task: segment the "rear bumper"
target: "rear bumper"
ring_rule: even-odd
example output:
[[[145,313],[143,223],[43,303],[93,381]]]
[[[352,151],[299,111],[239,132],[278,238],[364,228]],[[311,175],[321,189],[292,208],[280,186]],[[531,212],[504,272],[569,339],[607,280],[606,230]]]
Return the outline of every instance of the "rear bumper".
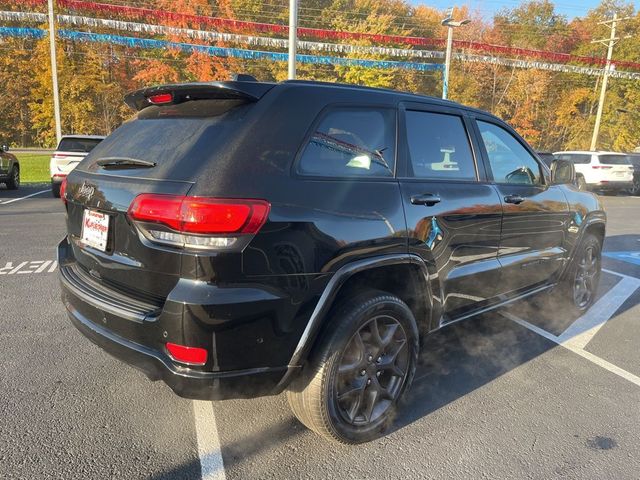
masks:
[[[135,343],[118,336],[87,318],[74,308],[70,302],[65,302],[71,322],[83,335],[112,356],[142,371],[152,380],[162,380],[178,395],[186,398],[206,400],[219,400],[235,398],[251,398],[259,396],[280,393],[282,389],[277,387],[288,368],[267,368],[227,372],[203,372],[176,365],[166,354]]]
[[[290,379],[298,368],[285,366],[257,366],[253,368],[243,367],[241,362],[250,358],[259,365],[259,358],[252,357],[252,352],[247,350],[247,330],[238,330],[245,335],[238,334],[227,322],[222,332],[203,327],[201,319],[191,317],[185,301],[187,297],[168,299],[163,306],[147,304],[140,300],[135,300],[95,281],[77,267],[69,244],[66,237],[58,247],[59,274],[62,290],[62,299],[72,323],[84,336],[116,358],[142,371],[152,380],[163,380],[176,394],[187,398],[207,400],[219,400],[235,398],[249,398],[280,393],[287,386],[282,378]],[[205,367],[189,367],[173,360],[168,354],[164,346],[167,341],[194,346],[206,347],[210,357]],[[257,303],[244,305],[244,309],[255,313],[262,307]],[[278,346],[272,345],[274,355],[262,360],[268,365],[276,356]],[[237,322],[243,326],[248,323],[246,318],[237,318]],[[230,305],[234,312],[239,310],[238,305]],[[223,365],[239,365],[235,368],[224,368]],[[261,345],[257,345],[253,350],[258,350]]]

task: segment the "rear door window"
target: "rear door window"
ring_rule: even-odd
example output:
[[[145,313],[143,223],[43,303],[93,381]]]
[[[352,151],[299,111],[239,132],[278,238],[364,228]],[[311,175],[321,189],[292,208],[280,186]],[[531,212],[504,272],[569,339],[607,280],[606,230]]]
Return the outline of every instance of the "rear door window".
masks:
[[[396,111],[390,108],[338,107],[326,112],[312,134],[305,146],[298,164],[298,173],[305,175],[328,177],[393,177],[395,164],[395,125]]]
[[[461,117],[456,115],[408,110],[406,114],[407,141],[409,152],[409,176],[425,179],[462,180],[476,180],[476,172],[474,160],[468,136]]]

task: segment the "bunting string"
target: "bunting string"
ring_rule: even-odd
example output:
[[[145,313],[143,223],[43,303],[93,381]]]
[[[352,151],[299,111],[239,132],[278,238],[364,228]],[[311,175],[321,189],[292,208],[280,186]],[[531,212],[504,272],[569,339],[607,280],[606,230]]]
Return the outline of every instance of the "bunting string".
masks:
[[[140,7],[100,3],[84,0],[56,0],[59,6],[72,10],[81,10],[113,15],[118,15],[131,19],[143,19],[157,23],[172,22],[235,30],[246,30],[283,35],[288,35],[288,26],[257,22],[244,21],[158,10]],[[297,33],[300,37],[342,40],[370,41],[376,43],[399,44],[426,47],[445,47],[445,39],[353,32],[337,31],[302,27],[298,27]],[[598,57],[581,56],[563,53],[496,45],[482,42],[459,40],[454,40],[454,47],[486,53],[493,53],[505,55],[523,56],[561,63],[570,62],[575,62],[593,65],[606,65],[606,59]],[[617,66],[628,68],[640,69],[640,62],[616,61]]]
[[[58,34],[61,38],[76,41],[110,43],[132,48],[159,49],[175,48],[187,53],[199,52],[214,56],[248,59],[263,59],[275,61],[287,61],[288,53],[271,52],[191,44],[161,40],[136,38],[113,35],[63,30],[58,30]],[[567,73],[575,73],[593,76],[602,76],[605,70],[597,68],[535,61],[535,60],[502,58],[488,55],[474,55],[462,53],[453,53],[454,59],[465,62],[482,63],[505,66],[515,68],[536,69]],[[443,69],[442,64],[344,58],[326,56],[298,55],[297,59],[300,63],[337,65],[342,66],[358,66],[370,68],[396,68],[423,71],[434,71]],[[6,27],[0,27],[0,37],[44,38],[46,31],[34,28]],[[640,80],[640,73],[610,70],[609,77],[636,80]],[[431,52],[434,58],[441,57],[443,52]],[[258,39],[275,40],[263,37],[252,37]],[[414,52],[412,49],[404,52]],[[1,19],[4,12],[0,12]]]

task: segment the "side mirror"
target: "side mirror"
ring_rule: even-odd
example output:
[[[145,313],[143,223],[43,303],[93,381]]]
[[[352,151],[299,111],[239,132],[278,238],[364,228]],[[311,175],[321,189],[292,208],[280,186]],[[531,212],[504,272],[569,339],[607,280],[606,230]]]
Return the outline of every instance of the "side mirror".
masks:
[[[555,159],[551,164],[551,184],[575,184],[576,178],[575,167],[573,162],[567,160],[563,160]]]

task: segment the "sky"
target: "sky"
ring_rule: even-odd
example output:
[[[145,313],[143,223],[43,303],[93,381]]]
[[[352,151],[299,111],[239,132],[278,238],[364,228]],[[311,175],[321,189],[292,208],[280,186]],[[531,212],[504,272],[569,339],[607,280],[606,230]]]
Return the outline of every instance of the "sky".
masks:
[[[472,10],[479,10],[481,15],[485,18],[490,19],[494,13],[504,8],[513,8],[522,3],[518,0],[459,0],[457,4],[468,4]],[[564,15],[570,20],[577,16],[583,16],[591,9],[600,4],[600,0],[560,0],[554,2],[557,13]],[[426,4],[441,9],[445,9],[456,4],[455,0],[410,0],[413,5]],[[634,4],[636,11],[640,8],[640,0],[634,0],[629,2]]]

